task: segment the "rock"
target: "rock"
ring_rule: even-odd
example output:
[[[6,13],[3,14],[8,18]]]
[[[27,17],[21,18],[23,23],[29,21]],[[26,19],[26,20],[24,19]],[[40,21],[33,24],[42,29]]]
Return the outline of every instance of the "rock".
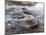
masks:
[[[29,16],[25,16],[25,18],[17,20],[19,21],[17,22],[21,22],[19,24],[20,27],[23,27],[28,28],[33,26],[38,25],[38,21],[35,17],[31,15],[29,19]],[[27,19],[27,17],[28,17],[28,18]]]

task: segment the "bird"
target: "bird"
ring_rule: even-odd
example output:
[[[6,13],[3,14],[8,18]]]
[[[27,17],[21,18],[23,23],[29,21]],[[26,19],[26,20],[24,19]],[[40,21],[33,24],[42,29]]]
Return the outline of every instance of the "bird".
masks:
[[[24,8],[21,9],[23,10],[24,14],[28,15],[32,15],[32,14],[28,9]]]

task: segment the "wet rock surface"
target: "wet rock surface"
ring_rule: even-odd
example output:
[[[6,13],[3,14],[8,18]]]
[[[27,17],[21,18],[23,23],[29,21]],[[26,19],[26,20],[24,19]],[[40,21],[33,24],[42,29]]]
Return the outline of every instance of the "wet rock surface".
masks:
[[[6,22],[6,28],[9,28],[6,30],[7,33],[7,30],[9,30],[9,33],[11,33],[11,34],[23,34],[23,33],[38,33],[38,32],[43,32],[43,27],[42,26],[45,26],[43,24],[41,24],[43,22],[39,23],[39,21],[35,19],[32,18],[32,19],[24,19],[24,18],[23,19],[14,19],[7,22]],[[33,20],[32,20],[33,19]]]

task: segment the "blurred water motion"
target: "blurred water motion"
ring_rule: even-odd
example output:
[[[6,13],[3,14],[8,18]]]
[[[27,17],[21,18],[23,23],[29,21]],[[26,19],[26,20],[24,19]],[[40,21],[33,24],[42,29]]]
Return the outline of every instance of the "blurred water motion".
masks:
[[[35,33],[39,32],[43,32],[44,30],[44,20],[43,15],[44,17],[43,12],[43,3],[31,2],[23,2],[17,1],[19,2],[15,1],[7,1],[10,3],[6,3],[6,7],[5,18],[5,23],[6,31],[6,35],[7,33],[10,34],[8,33],[13,34],[17,34],[30,33],[34,33],[37,32]],[[21,4],[20,5],[20,3],[21,3]],[[31,3],[31,4],[30,5],[30,3]],[[39,7],[40,7],[40,8],[39,9]]]

